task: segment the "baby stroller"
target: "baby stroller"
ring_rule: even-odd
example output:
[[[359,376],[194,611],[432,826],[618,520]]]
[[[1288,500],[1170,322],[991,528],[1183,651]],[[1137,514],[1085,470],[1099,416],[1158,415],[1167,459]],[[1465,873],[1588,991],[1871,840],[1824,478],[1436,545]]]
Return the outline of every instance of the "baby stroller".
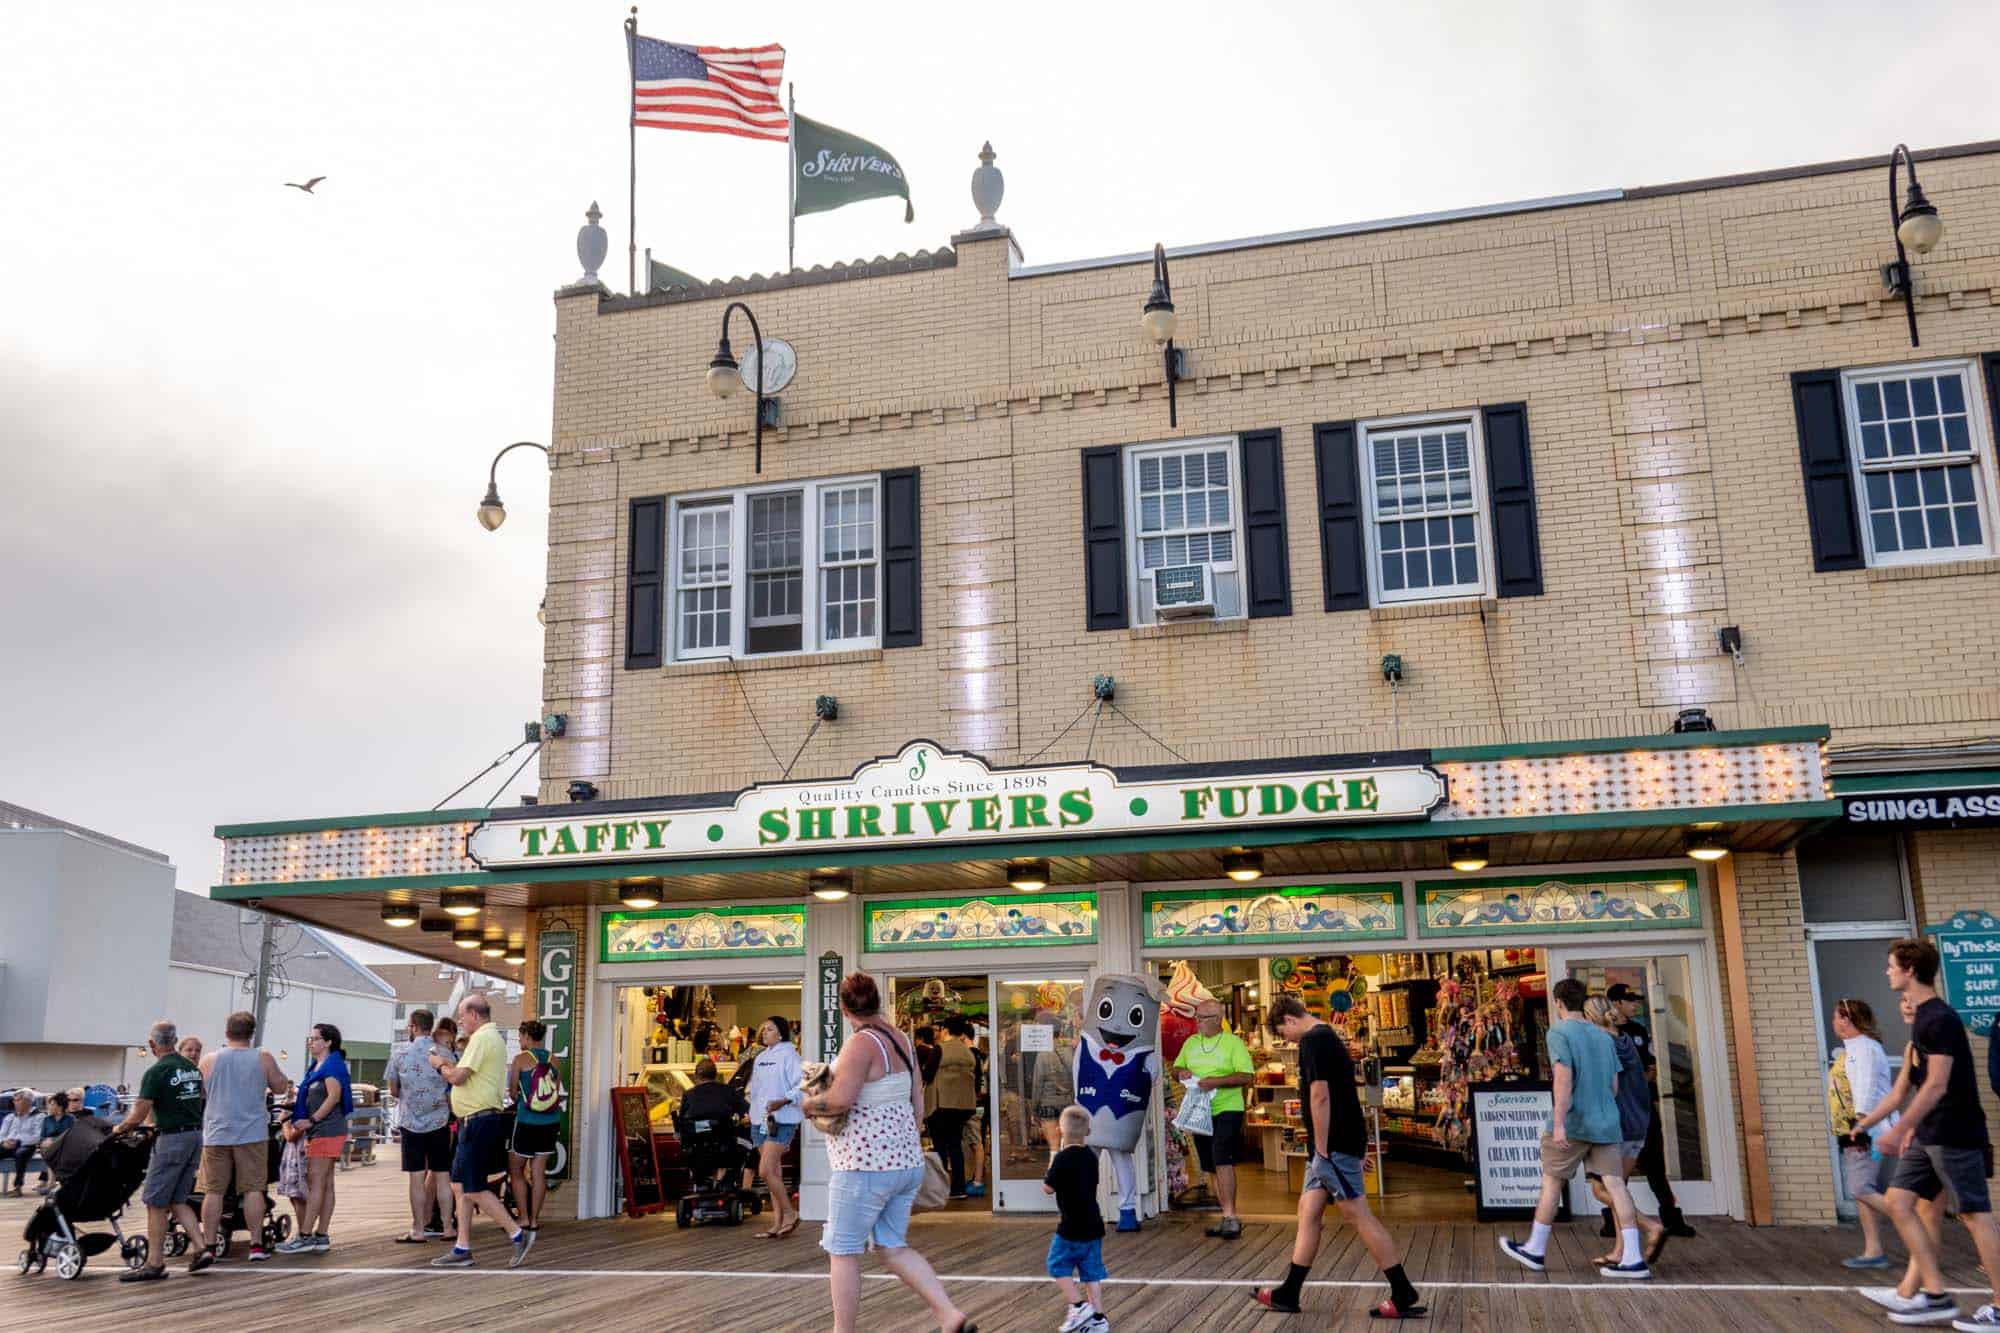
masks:
[[[219,1224],[216,1251],[217,1257],[228,1257],[234,1232],[248,1230],[240,1192],[231,1192],[226,1195],[223,1215]],[[263,1193],[264,1215],[261,1240],[264,1250],[269,1251],[289,1238],[293,1225],[291,1215],[281,1215],[267,1187]],[[281,1132],[284,1117],[274,1112],[270,1119],[267,1141],[267,1184],[278,1180],[285,1144]],[[180,1225],[178,1220],[172,1220],[165,1242],[166,1256],[175,1257],[185,1254],[195,1242]],[[198,1215],[202,1211],[204,1195],[197,1190],[189,1196],[189,1205]]]
[[[750,1213],[762,1212],[762,1196],[740,1188],[741,1175],[751,1155],[751,1144],[741,1122],[734,1117],[695,1119],[677,1116],[675,1124],[680,1139],[682,1162],[692,1176],[693,1186],[676,1204],[676,1223],[684,1229],[698,1222],[726,1221],[731,1226],[740,1225],[745,1215],[747,1198]]]
[[[147,1238],[122,1234],[118,1220],[124,1206],[144,1181],[154,1142],[154,1130],[142,1127],[113,1136],[101,1117],[89,1117],[65,1134],[51,1154],[50,1168],[59,1185],[31,1217],[23,1236],[27,1243],[17,1257],[19,1274],[41,1273],[53,1257],[59,1277],[72,1281],[82,1274],[88,1258],[117,1246],[122,1261],[135,1270],[147,1262]],[[93,1222],[109,1223],[109,1232],[80,1232],[78,1225]]]

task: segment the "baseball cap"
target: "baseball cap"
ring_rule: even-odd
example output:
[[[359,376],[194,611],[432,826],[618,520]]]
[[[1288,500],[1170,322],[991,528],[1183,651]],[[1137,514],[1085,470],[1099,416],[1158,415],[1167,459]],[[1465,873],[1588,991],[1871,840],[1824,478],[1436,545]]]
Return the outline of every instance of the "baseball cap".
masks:
[[[1606,991],[1607,1000],[1615,1002],[1627,1000],[1637,1000],[1642,998],[1641,993],[1622,983],[1613,983]]]

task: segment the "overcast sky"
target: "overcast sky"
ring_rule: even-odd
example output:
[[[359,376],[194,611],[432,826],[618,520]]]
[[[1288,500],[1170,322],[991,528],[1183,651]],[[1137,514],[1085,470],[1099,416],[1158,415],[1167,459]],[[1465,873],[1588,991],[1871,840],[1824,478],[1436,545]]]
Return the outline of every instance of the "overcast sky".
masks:
[[[0,677],[8,687],[0,797],[167,851],[197,892],[214,878],[214,823],[426,808],[511,745],[537,712],[547,484],[538,455],[517,450],[499,478],[511,520],[490,536],[472,518],[495,449],[549,434],[552,289],[578,276],[573,233],[594,198],[613,237],[606,281],[624,285],[627,78],[619,3],[74,4],[11,0],[0,22],[0,593]],[[674,42],[786,45],[801,112],[881,143],[912,179],[916,223],[887,199],[800,221],[801,265],[937,246],[975,220],[966,182],[988,138],[1007,179],[1001,214],[1035,263],[1507,200],[1672,180],[1999,137],[1989,60],[2000,41],[2000,5],[1969,3],[1710,4],[798,4],[727,8],[641,7],[641,31]],[[638,243],[705,279],[783,267],[785,148],[731,137],[640,131]],[[282,185],[325,174],[312,198]],[[498,773],[460,799],[486,800]]]

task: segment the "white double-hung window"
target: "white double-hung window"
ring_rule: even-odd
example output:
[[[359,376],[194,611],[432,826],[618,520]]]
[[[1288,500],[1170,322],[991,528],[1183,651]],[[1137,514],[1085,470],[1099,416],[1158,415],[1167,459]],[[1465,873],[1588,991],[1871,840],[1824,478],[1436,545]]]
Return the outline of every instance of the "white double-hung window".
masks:
[[[1237,441],[1233,436],[1190,443],[1135,447],[1125,452],[1128,524],[1139,624],[1158,619],[1155,587],[1164,570],[1184,572],[1191,567],[1206,567],[1216,619],[1244,615],[1240,482]]]
[[[1485,506],[1486,495],[1476,414],[1362,422],[1358,447],[1365,507],[1371,600],[1375,604],[1484,595],[1491,583],[1490,537]]]
[[[1973,390],[1971,365],[1960,360],[1847,372],[1843,375],[1849,448],[1868,559],[1871,565],[1910,564],[1988,554],[1992,549],[1993,454]]]
[[[879,646],[880,560],[878,479],[870,476],[677,497],[673,504],[671,644],[675,660],[821,651]]]

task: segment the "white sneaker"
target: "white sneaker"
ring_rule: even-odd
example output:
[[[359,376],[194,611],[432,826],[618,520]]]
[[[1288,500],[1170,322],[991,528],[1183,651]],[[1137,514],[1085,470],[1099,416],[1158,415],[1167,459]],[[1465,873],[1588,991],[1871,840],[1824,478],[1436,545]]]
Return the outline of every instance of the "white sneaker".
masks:
[[[1885,1308],[1893,1307],[1898,1300],[1895,1287],[1867,1287],[1858,1289],[1860,1295],[1872,1302]]]
[[[1893,1304],[1888,1305],[1890,1321],[1904,1325],[1918,1325],[1948,1322],[1956,1319],[1959,1312],[1955,1302],[1949,1295],[1932,1295],[1921,1291],[1907,1299],[1896,1297]]]
[[[2000,1330],[2000,1306],[1989,1304],[1981,1307],[1969,1318],[1953,1320],[1952,1327],[1965,1333],[1992,1333],[1996,1330]]]
[[[1059,1327],[1058,1333],[1078,1333],[1088,1325],[1097,1313],[1088,1301],[1081,1304],[1068,1307],[1067,1316]]]

